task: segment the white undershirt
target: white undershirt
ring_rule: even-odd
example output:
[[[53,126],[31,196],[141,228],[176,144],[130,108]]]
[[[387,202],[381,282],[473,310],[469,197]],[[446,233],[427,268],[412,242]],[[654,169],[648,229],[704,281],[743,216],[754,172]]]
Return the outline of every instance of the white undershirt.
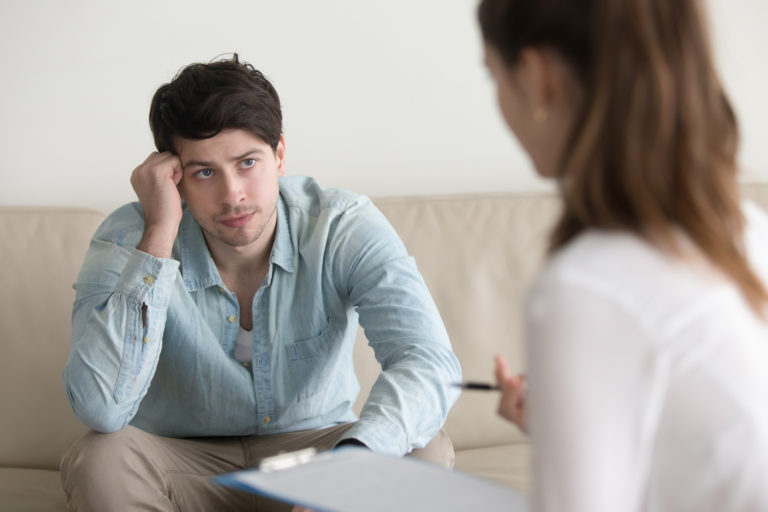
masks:
[[[580,236],[554,257],[532,288],[527,307],[527,329],[530,424],[533,447],[533,511],[609,512],[622,511],[768,511],[768,326],[752,312],[737,288],[704,263],[686,264],[631,235],[591,231]],[[748,226],[747,248],[754,268],[768,284],[768,217],[751,204],[745,207]]]
[[[236,341],[234,356],[237,360],[244,364],[249,364],[252,362],[253,354],[253,347],[254,343],[253,338],[253,332],[240,327]]]

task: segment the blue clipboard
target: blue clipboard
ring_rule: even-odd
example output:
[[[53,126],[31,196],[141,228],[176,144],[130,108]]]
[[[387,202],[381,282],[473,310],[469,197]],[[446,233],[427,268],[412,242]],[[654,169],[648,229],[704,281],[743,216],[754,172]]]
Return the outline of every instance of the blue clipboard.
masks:
[[[403,458],[377,454],[364,448],[344,447],[339,449],[319,453],[311,449],[282,454],[264,459],[258,468],[229,473],[214,478],[215,483],[262,495],[275,500],[310,508],[318,512],[395,512],[465,512],[469,510],[504,510],[512,512],[524,512],[527,508],[525,496],[513,489],[458,471],[451,471],[436,465],[413,458]]]

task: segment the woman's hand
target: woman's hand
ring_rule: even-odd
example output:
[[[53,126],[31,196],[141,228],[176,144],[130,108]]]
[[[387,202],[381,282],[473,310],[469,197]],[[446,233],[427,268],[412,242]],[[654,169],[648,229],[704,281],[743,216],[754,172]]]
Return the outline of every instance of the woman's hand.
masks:
[[[512,422],[527,434],[527,419],[525,398],[527,386],[525,375],[521,374],[514,376],[510,374],[506,360],[501,356],[496,356],[495,360],[496,364],[495,373],[496,380],[501,389],[501,396],[497,413],[504,418]]]

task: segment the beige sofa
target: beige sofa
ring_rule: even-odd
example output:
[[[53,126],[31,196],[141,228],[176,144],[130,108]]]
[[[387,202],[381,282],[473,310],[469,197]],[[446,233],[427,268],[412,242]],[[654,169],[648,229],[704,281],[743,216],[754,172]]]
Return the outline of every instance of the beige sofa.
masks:
[[[0,207],[0,244],[2,248],[0,326],[1,345],[0,376],[0,511],[65,509],[57,468],[59,459],[69,444],[86,429],[73,415],[62,388],[60,376],[65,362],[70,332],[70,313],[74,293],[71,287],[90,239],[104,214],[79,209]],[[542,261],[547,232],[558,210],[557,198],[547,194],[491,194],[473,196],[386,198],[375,201],[394,226],[417,261],[442,314],[466,379],[490,380],[494,353],[506,354],[514,368],[522,368],[520,305],[524,292]],[[512,426],[495,417],[496,399],[494,392],[465,392],[452,410],[445,425],[456,446],[456,469],[525,490],[528,484],[526,439]],[[355,363],[363,390],[369,389],[379,369],[360,332]],[[768,184],[745,186],[746,193],[768,210]]]

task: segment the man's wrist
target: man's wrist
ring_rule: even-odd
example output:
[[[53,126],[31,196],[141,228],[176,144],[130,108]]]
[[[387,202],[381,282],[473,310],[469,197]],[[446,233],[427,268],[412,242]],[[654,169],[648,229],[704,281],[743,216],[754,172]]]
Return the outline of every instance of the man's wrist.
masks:
[[[162,226],[164,227],[146,226],[142,237],[136,249],[158,258],[170,258],[172,254],[172,250],[178,230],[178,226],[174,227]]]

